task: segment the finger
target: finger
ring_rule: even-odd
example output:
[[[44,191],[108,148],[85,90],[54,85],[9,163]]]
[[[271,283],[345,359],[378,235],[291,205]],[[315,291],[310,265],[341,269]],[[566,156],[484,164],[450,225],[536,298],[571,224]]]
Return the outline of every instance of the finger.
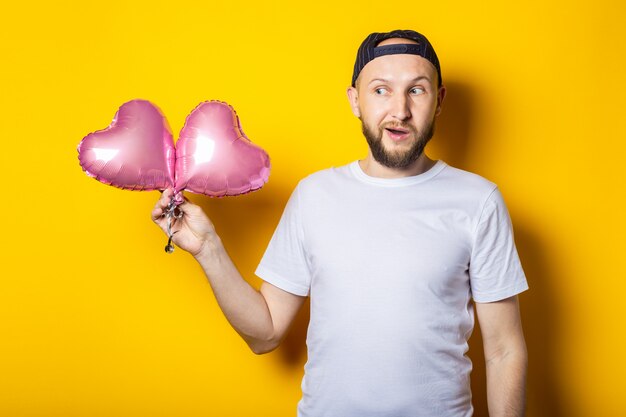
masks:
[[[198,215],[203,212],[200,206],[197,205],[186,199],[184,199],[186,200],[177,207],[186,214],[191,216]]]
[[[169,204],[173,194],[173,189],[171,188],[166,188],[168,189],[164,190],[159,201],[161,202],[165,202],[167,206],[168,203]]]
[[[151,217],[154,222],[158,222],[158,220],[162,219],[164,211],[163,210],[161,207],[156,207],[152,210],[151,215]]]
[[[162,193],[159,199],[156,203],[151,213],[151,217],[153,221],[157,222],[159,219],[163,218],[165,211],[170,202],[173,191],[172,189],[165,189]]]
[[[160,199],[155,205],[152,210],[151,213],[151,217],[153,221],[155,221],[163,216],[164,211],[164,207],[162,205]]]
[[[168,206],[171,200],[171,196],[172,192],[170,189],[166,189],[168,190],[163,191],[159,199],[156,204],[155,203],[154,209],[160,208],[163,210]]]

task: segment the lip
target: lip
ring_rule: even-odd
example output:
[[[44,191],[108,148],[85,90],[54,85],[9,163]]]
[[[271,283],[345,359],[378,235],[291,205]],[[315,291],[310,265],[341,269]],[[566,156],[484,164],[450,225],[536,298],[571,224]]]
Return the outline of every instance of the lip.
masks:
[[[385,128],[385,130],[390,138],[395,141],[401,141],[409,137],[410,132],[408,130],[399,128]]]

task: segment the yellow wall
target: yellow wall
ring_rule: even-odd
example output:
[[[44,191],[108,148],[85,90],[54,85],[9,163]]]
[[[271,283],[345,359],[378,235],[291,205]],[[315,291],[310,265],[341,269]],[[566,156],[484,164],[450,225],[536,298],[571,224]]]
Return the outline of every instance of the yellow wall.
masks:
[[[148,218],[158,193],[121,191],[88,178],[78,166],[76,144],[89,132],[106,127],[121,103],[136,98],[150,99],[165,112],[176,136],[188,112],[202,100],[221,99],[236,107],[247,136],[270,152],[273,168],[268,185],[256,193],[229,199],[189,196],[207,210],[242,274],[258,287],[253,273],[293,187],[300,178],[318,169],[345,164],[366,154],[366,145],[345,96],[357,47],[368,32],[412,27],[428,35],[438,51],[448,95],[429,154],[499,183],[513,218],[518,248],[532,289],[520,297],[530,357],[528,416],[626,416],[623,307],[626,282],[620,261],[625,251],[624,178],[625,8],[619,0],[529,2],[382,2],[355,0],[347,2],[172,2],[168,1],[14,2],[0,10],[0,95],[3,185],[0,302],[0,416],[293,416],[300,395],[306,312],[283,347],[267,356],[254,356],[225,321],[197,264],[179,249],[171,257],[163,252],[165,237]],[[472,357],[476,360],[475,397],[477,416],[486,413],[478,335],[473,338]]]

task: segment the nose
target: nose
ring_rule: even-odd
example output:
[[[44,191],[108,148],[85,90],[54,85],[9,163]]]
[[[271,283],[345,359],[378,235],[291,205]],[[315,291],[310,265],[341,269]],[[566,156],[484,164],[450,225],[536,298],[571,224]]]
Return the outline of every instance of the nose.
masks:
[[[391,116],[399,120],[405,121],[411,117],[410,106],[410,101],[409,97],[405,94],[398,94],[393,97],[391,105]]]

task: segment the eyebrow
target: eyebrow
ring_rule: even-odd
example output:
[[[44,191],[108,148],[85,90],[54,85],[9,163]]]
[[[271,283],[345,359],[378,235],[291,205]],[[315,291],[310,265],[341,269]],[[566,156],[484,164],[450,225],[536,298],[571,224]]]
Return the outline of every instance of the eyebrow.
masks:
[[[419,76],[409,81],[412,83],[423,80],[427,80],[428,82],[432,83],[432,82],[428,76],[422,75],[423,76]],[[382,78],[375,78],[368,83],[368,85],[372,83],[377,81],[380,82],[389,83],[390,81],[386,79]]]

